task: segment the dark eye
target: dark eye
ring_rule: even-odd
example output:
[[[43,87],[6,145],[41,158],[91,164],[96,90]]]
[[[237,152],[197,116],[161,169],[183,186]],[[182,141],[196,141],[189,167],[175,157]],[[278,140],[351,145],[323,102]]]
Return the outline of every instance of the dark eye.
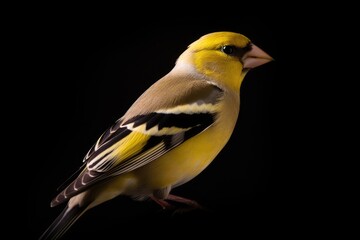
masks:
[[[235,49],[235,48],[234,46],[226,45],[221,47],[221,51],[225,53],[226,54],[230,55],[234,53]]]

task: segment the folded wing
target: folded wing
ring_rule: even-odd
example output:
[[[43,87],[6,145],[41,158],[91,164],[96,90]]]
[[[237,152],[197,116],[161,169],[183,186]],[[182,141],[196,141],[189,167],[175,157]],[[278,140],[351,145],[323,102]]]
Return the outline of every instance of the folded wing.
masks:
[[[138,115],[134,114],[129,118],[121,118],[103,134],[85,156],[84,160],[85,164],[80,174],[64,189],[63,189],[51,203],[51,206],[55,206],[84,191],[95,184],[110,178],[116,176],[132,171],[145,165],[155,160],[169,151],[178,146],[183,142],[205,130],[215,122],[217,114],[218,102],[222,98],[223,92],[220,88],[210,84],[197,84],[187,93],[191,94],[191,102],[185,95],[183,104],[178,100],[174,106],[159,107],[158,109],[147,113],[143,113]],[[197,97],[193,97],[198,92]]]

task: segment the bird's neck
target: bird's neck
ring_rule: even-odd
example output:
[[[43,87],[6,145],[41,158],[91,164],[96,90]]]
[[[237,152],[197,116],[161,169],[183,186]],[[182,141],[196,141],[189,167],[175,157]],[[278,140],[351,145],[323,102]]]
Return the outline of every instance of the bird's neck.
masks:
[[[214,84],[219,85],[224,89],[230,89],[236,92],[240,92],[240,88],[246,74],[248,70],[243,71],[241,64],[238,62],[228,63],[230,62],[218,62],[209,58],[194,57],[194,54],[188,51],[186,51],[177,59],[176,66],[173,68],[177,71],[182,71],[196,75],[201,76],[206,79],[214,82]]]

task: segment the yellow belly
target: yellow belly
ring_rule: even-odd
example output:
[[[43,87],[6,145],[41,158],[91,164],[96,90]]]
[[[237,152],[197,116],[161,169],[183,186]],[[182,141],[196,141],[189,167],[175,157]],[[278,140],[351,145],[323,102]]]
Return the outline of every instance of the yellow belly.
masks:
[[[179,146],[158,159],[143,167],[133,172],[138,179],[140,186],[150,189],[158,189],[170,186],[178,186],[190,180],[197,175],[209,165],[226,143],[227,139],[219,139],[215,136],[214,131],[216,127],[214,127],[188,140]]]

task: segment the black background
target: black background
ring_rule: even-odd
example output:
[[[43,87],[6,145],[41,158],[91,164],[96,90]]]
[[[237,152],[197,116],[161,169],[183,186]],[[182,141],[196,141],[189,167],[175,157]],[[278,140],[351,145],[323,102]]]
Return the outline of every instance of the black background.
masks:
[[[173,190],[173,194],[196,200],[208,209],[176,214],[164,211],[152,201],[136,202],[125,197],[119,197],[90,210],[75,223],[63,239],[94,238],[110,239],[114,235],[129,232],[134,237],[146,234],[162,237],[166,228],[176,235],[220,233],[231,236],[240,236],[244,232],[265,232],[292,225],[288,222],[289,212],[294,211],[289,205],[291,188],[283,177],[289,168],[275,156],[280,132],[275,97],[277,83],[278,49],[277,23],[272,18],[229,16],[220,18],[165,18],[158,21],[138,19],[139,23],[129,25],[126,19],[110,20],[69,19],[65,17],[41,19],[30,28],[32,46],[29,54],[34,76],[31,85],[36,88],[31,98],[36,101],[31,102],[32,113],[29,117],[33,122],[34,151],[30,154],[33,159],[31,166],[31,179],[28,183],[28,225],[31,238],[37,239],[64,207],[49,208],[50,201],[56,194],[56,188],[80,166],[84,155],[106,128],[119,118],[143,91],[172,68],[177,58],[189,44],[205,34],[216,31],[232,31],[244,34],[276,60],[251,71],[246,77],[241,89],[241,108],[237,126],[228,144],[208,168],[193,180]]]

